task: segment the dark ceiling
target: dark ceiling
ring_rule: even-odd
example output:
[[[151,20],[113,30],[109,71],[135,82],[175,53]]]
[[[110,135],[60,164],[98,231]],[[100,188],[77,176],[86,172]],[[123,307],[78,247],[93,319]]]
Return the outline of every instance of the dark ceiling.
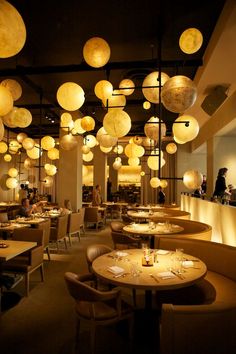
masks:
[[[134,0],[119,0],[86,1],[72,0],[62,1],[50,0],[46,1],[34,0],[11,0],[11,4],[15,6],[23,17],[27,31],[27,38],[25,46],[19,54],[9,59],[0,59],[0,75],[1,79],[10,78],[15,78],[21,83],[23,90],[23,96],[16,102],[16,106],[22,106],[30,109],[33,116],[33,121],[30,127],[21,130],[33,137],[48,134],[59,136],[59,126],[60,108],[56,101],[56,91],[61,84],[67,81],[77,82],[84,89],[86,97],[85,102],[80,111],[84,114],[92,115],[96,120],[96,131],[102,124],[102,120],[106,112],[92,90],[98,80],[109,78],[114,87],[118,87],[120,81],[124,78],[131,78],[138,87],[142,85],[142,81],[147,74],[161,67],[168,75],[183,74],[193,79],[197,69],[201,65],[204,52],[225,2],[221,0],[209,1],[205,0],[193,1],[186,0],[172,1],[148,0],[144,1]],[[111,57],[109,63],[101,69],[93,69],[84,62],[82,54],[83,46],[88,39],[95,36],[105,38],[111,47]],[[132,134],[143,134],[143,124],[154,114],[158,112],[158,105],[153,105],[149,111],[145,111],[142,107],[144,97],[140,89],[136,89],[134,95],[128,96],[125,110],[129,113],[132,120]],[[203,45],[199,51],[192,55],[183,54],[178,45],[178,40],[181,33],[189,27],[196,27],[202,32],[204,40]],[[170,130],[176,115],[167,111],[163,108],[162,117]]]

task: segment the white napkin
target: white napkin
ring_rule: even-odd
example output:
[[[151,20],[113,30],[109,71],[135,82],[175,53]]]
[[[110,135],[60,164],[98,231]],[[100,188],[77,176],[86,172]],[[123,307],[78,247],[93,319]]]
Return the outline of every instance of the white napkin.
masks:
[[[128,253],[127,252],[117,251],[116,254],[118,257],[124,257],[128,255]]]
[[[165,255],[169,253],[169,251],[168,250],[164,250],[160,249],[155,253],[161,255]]]
[[[111,266],[107,268],[109,272],[113,273],[115,275],[122,274],[124,271],[124,269],[118,266]]]
[[[164,271],[166,272],[161,272],[157,273],[157,276],[163,279],[166,279],[175,278],[175,276],[172,272],[168,271]]]
[[[183,261],[182,264],[183,267],[188,268],[189,267],[193,267],[194,265],[193,261]]]

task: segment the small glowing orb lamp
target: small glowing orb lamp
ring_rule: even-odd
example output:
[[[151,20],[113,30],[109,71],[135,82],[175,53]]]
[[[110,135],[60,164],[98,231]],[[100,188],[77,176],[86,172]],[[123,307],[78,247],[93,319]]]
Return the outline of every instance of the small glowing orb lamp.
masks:
[[[0,153],[5,154],[6,153],[8,149],[8,146],[4,141],[0,141]]]
[[[90,147],[86,145],[83,145],[81,148],[82,153],[84,154],[88,154],[90,151]]]
[[[88,162],[92,161],[94,156],[93,152],[92,151],[88,152],[90,153],[84,154],[82,156],[83,161]]]
[[[153,103],[159,103],[159,72],[155,71],[157,72],[153,72],[147,75],[144,80],[142,86],[143,87],[142,90],[144,97],[149,101]],[[169,78],[170,77],[166,74],[165,73],[161,73],[161,86],[163,86]]]
[[[13,123],[18,127],[23,128],[27,127],[31,124],[32,120],[32,116],[30,111],[28,109],[24,108],[18,108],[13,116]]]
[[[53,186],[53,178],[50,176],[46,176],[44,179],[44,187],[49,188]]]
[[[18,173],[18,170],[15,168],[11,168],[8,170],[8,174],[9,176],[14,178],[17,177]]]
[[[66,110],[70,111],[74,111],[80,108],[83,104],[85,100],[85,97],[83,89],[77,84],[73,82],[66,82],[59,87],[57,91],[57,100],[60,106]]]
[[[177,150],[177,145],[174,143],[168,143],[166,147],[166,152],[170,154],[175,154]]]
[[[12,160],[12,156],[9,154],[5,154],[4,157],[3,156],[5,162],[10,162]]]
[[[31,138],[27,138],[29,137],[25,138],[22,142],[22,145],[25,150],[29,150],[33,149],[35,145],[35,141]]]
[[[166,134],[166,126],[162,120],[160,121],[158,117],[153,116],[147,121],[149,122],[145,124],[144,129],[145,135],[150,139],[157,141],[159,140],[159,130],[161,127],[161,138],[165,136]]]
[[[22,90],[21,86],[16,80],[10,79],[6,79],[1,82],[1,85],[7,88],[10,92],[14,101],[18,100],[21,96],[22,94]]]
[[[140,162],[140,159],[137,157],[132,157],[128,159],[128,164],[131,166],[138,166]]]
[[[47,155],[49,159],[54,160],[59,159],[59,150],[57,148],[53,148],[49,150],[48,149]]]
[[[15,154],[19,151],[17,150],[20,149],[22,145],[16,140],[11,140],[9,143],[9,151],[11,154]]]
[[[151,108],[151,103],[148,101],[144,101],[143,103],[143,107],[146,111],[147,110]]]
[[[19,143],[22,143],[24,139],[26,139],[28,137],[27,134],[26,134],[22,132],[18,134],[16,138]]]
[[[145,176],[145,172],[143,171],[141,171],[140,174],[141,177],[144,177]]]
[[[131,120],[129,115],[125,112],[121,110],[112,110],[106,114],[103,121],[103,125],[108,134],[114,137],[122,137],[126,135],[127,135],[131,128]]]
[[[98,131],[96,136],[97,140],[101,146],[106,147],[104,148],[109,148],[113,146],[117,143],[118,138],[112,136],[107,133],[104,127],[101,127]]]
[[[52,176],[54,176],[57,172],[57,167],[55,165],[51,164],[46,164],[44,167],[46,171],[47,175]]]
[[[95,126],[95,122],[94,118],[93,118],[90,116],[86,116],[81,119],[81,125],[82,129],[86,130],[84,131],[89,131],[94,130]]]
[[[123,146],[122,145],[118,145],[114,147],[113,151],[118,154],[122,154],[124,149],[123,150]]]
[[[60,138],[60,146],[62,149],[67,151],[72,150],[77,147],[78,143],[77,139],[72,135],[71,134],[68,134],[64,135],[64,136]]]
[[[152,188],[158,188],[160,185],[160,179],[156,177],[152,177],[150,180],[150,184]]]
[[[203,175],[199,172],[195,170],[189,170],[185,172],[183,176],[183,182],[185,186],[189,189],[196,189],[200,187],[203,181]]]
[[[193,140],[198,135],[199,131],[199,126],[198,122],[193,116],[187,115],[183,115],[179,117],[174,121],[173,128],[172,128],[174,136],[181,141],[187,142]],[[186,123],[174,123],[176,122],[188,122]]]
[[[53,137],[49,136],[44,136],[41,140],[41,147],[46,150],[50,150],[55,147],[55,141]]]
[[[81,124],[81,118],[79,118],[75,120],[74,123],[74,128],[72,130],[72,134],[83,134],[86,132],[84,131],[86,130],[82,129]]]
[[[84,144],[91,148],[95,147],[97,144],[97,140],[95,136],[88,134],[90,135],[86,135],[84,138]]]
[[[100,145],[100,150],[105,153],[109,153],[112,149],[112,147],[105,147]]]
[[[9,90],[5,87],[1,85],[0,86],[0,116],[4,116],[8,114],[13,108],[13,99],[11,94]],[[1,1],[0,3],[0,9],[1,7]],[[1,44],[1,40],[0,42]]]
[[[133,81],[129,79],[124,79],[120,82],[119,87],[119,92],[124,95],[126,96],[130,95],[134,92],[135,88],[135,85]]]
[[[160,187],[164,188],[163,189],[167,187],[168,186],[168,182],[165,180],[160,180]]]
[[[118,90],[114,90],[112,96],[106,100],[102,100],[103,104],[107,109],[108,107],[108,111],[121,110],[123,110],[126,104],[126,98],[124,95],[120,94],[120,91]]]
[[[83,48],[83,56],[86,63],[90,66],[95,68],[99,68],[104,66],[109,61],[111,52],[110,49],[109,45],[103,38],[97,37],[93,37],[88,40],[85,44]]]
[[[24,167],[27,171],[28,170],[34,167],[36,163],[36,161],[31,159],[27,157],[24,161]]]
[[[109,81],[105,80],[100,80],[100,81],[96,83],[94,90],[95,94],[98,98],[102,100],[106,100],[110,98],[112,96],[113,90],[113,86]]]
[[[42,149],[41,149],[39,144],[35,144],[33,148],[34,149],[26,150],[26,152],[29,158],[34,159],[38,159],[41,155],[42,157]]]
[[[201,48],[203,41],[203,37],[201,32],[196,28],[188,28],[182,33],[179,39],[179,44],[180,48],[184,53],[188,54],[192,54],[196,52]]]
[[[116,159],[115,160],[113,164],[113,169],[118,170],[122,167],[122,162]]]
[[[18,186],[18,182],[16,178],[9,177],[9,179],[8,177],[6,181],[6,185],[9,189],[13,189],[17,187]]]
[[[136,136],[134,137],[133,138],[133,142],[138,145],[141,145],[143,141],[142,137]]]

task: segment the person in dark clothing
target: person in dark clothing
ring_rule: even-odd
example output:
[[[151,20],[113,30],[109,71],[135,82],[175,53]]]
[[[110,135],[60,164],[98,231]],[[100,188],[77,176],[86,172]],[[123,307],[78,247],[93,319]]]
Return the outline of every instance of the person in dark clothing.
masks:
[[[164,204],[165,202],[165,193],[163,192],[163,188],[161,187],[159,187],[158,200],[158,204]]]
[[[225,193],[226,194],[231,194],[227,190],[226,180],[225,180],[227,173],[228,169],[224,167],[224,168],[219,169],[218,174],[215,185],[215,189],[213,195],[213,197],[219,198],[223,202]]]
[[[203,181],[201,186],[202,194],[206,194],[207,186],[206,175],[203,175]]]

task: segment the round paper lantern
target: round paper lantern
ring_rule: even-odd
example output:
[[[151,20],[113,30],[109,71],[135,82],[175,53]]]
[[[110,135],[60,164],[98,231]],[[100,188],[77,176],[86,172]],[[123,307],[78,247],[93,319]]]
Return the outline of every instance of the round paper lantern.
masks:
[[[10,162],[12,159],[11,155],[9,154],[5,154],[4,157],[5,162]]]
[[[143,138],[143,140],[142,145],[147,148],[148,148],[155,145],[155,141],[154,140],[147,137],[145,138]]]
[[[8,114],[13,108],[13,99],[11,94],[9,90],[5,87],[1,85],[0,86],[0,116],[4,116]],[[1,1],[0,3],[0,9],[1,7]],[[0,22],[1,24],[1,20]],[[0,36],[1,38],[1,34]],[[0,42],[1,44],[1,40]]]
[[[22,145],[16,140],[11,140],[9,143],[9,151],[11,154],[15,154],[19,151],[17,150],[20,149]]]
[[[143,171],[141,171],[140,174],[141,177],[144,177],[145,176],[145,172]]]
[[[86,131],[90,131],[94,129],[95,127],[95,121],[92,117],[88,116],[86,116],[81,119],[81,125],[82,129],[84,129]]]
[[[150,139],[157,141],[159,140],[159,130],[161,125],[161,138],[165,136],[166,134],[166,126],[161,119],[161,123],[159,124],[160,121],[158,117],[154,117],[154,116],[147,121],[149,122],[145,124],[144,129],[145,135]]]
[[[48,188],[52,187],[53,183],[53,178],[50,176],[46,176],[44,179],[44,187]]]
[[[153,155],[153,156],[149,156],[147,160],[148,167],[152,170],[159,170],[159,160],[158,151],[160,150],[156,149],[151,152],[151,155]],[[164,166],[165,162],[165,160],[163,158],[163,153],[161,150],[161,169]]]
[[[54,176],[57,172],[57,167],[55,165],[49,164],[49,167],[48,165],[46,169],[46,167],[47,163],[45,166],[45,168],[47,175],[52,176]]]
[[[6,79],[1,82],[1,85],[7,88],[10,92],[14,101],[18,100],[21,96],[22,94],[22,90],[21,86],[16,80],[10,79]]]
[[[160,185],[160,179],[156,177],[152,177],[150,180],[150,184],[152,188],[158,188]]]
[[[29,150],[33,149],[35,145],[35,141],[31,138],[27,138],[29,137],[25,138],[22,142],[23,147],[25,150]]]
[[[193,81],[187,77],[182,75],[178,75],[169,79],[165,84],[162,89],[161,94],[162,102],[166,109],[172,112],[179,113],[183,112],[189,108],[195,103],[197,96],[197,89]]]
[[[99,37],[93,37],[88,40],[85,44],[83,48],[83,55],[84,59],[89,66],[96,68],[103,67],[109,60],[111,52],[108,43],[103,39]]]
[[[182,141],[178,139],[174,136],[173,137],[174,141],[178,144],[184,144],[187,142],[183,141]]]
[[[17,177],[18,173],[18,170],[15,168],[11,168],[8,170],[8,174],[9,176],[14,178]]]
[[[118,138],[110,135],[107,133],[104,127],[101,127],[98,131],[96,136],[97,140],[101,146],[108,148],[112,147],[113,146],[117,143]]]
[[[49,159],[54,160],[59,159],[59,150],[57,148],[53,148],[49,150],[48,150],[47,154]]]
[[[34,167],[36,163],[36,161],[31,159],[27,157],[24,161],[24,168],[28,170]]]
[[[2,118],[4,125],[5,125],[10,128],[15,128],[16,126],[14,122],[14,116],[16,112],[18,109],[17,107],[13,107],[13,109],[6,115],[2,117]]]
[[[95,136],[88,134],[90,135],[86,135],[84,139],[84,144],[91,148],[95,147],[97,145],[97,141],[95,137]]]
[[[68,133],[74,129],[74,122],[70,114],[68,113],[62,113],[64,114],[69,115],[65,117],[69,118],[67,119],[66,120],[64,115],[64,120],[61,119],[60,124],[60,128],[61,126],[62,130],[67,132]]]
[[[132,80],[128,79],[124,79],[120,82],[119,87],[119,92],[124,95],[126,96],[130,95],[134,92],[135,86],[134,82]]]
[[[4,125],[1,118],[0,119],[0,142],[2,140],[4,136],[4,132],[5,130]]]
[[[149,101],[145,101],[144,103],[143,101],[143,107],[146,111],[147,110],[151,108],[151,103]]]
[[[118,170],[122,167],[122,165],[121,161],[115,160],[113,164],[113,169]]]
[[[8,146],[5,142],[1,141],[0,142],[0,153],[2,153],[2,154],[7,152],[8,148]]]
[[[183,176],[183,182],[185,186],[189,189],[194,189],[194,190],[200,187],[203,181],[203,175],[199,172],[195,170],[189,170],[185,172]]]
[[[153,103],[159,103],[159,87],[156,86],[159,86],[159,72],[155,71],[157,72],[153,72],[147,75],[144,80],[142,86],[143,86],[142,91],[145,98],[149,101]],[[163,73],[161,73],[161,86],[163,86],[169,78],[169,77],[167,74]]]
[[[123,136],[127,135],[131,128],[131,120],[128,114],[125,112],[121,110],[115,110],[108,112],[105,116],[103,121],[103,125],[108,134],[115,137],[123,137]]]
[[[110,98],[112,95],[113,91],[113,87],[111,83],[109,81],[105,80],[100,80],[95,86],[94,90],[95,94],[98,98],[102,100],[106,100]]]
[[[83,105],[85,98],[83,89],[77,84],[73,82],[66,82],[59,87],[57,91],[57,100],[60,106],[66,110],[70,111],[74,111],[78,109]]]
[[[52,150],[50,149],[54,148],[55,144],[55,141],[53,137],[49,136],[44,136],[41,140],[41,147],[46,150]]]
[[[84,154],[88,154],[90,151],[90,147],[86,145],[83,145],[81,148],[82,153]]]
[[[26,150],[26,152],[29,158],[30,157],[32,159],[38,159],[41,155],[42,157],[42,149],[41,149],[39,144],[35,144],[33,148],[34,149]]]
[[[179,44],[180,48],[184,53],[188,54],[192,54],[198,51],[202,45],[203,41],[203,37],[201,32],[196,28],[188,28],[182,33],[179,39]]]
[[[142,137],[136,136],[134,137],[133,138],[133,142],[138,145],[141,145],[143,141]]]
[[[118,145],[114,147],[113,151],[118,154],[122,154],[124,149],[123,150],[123,146],[122,145]]]
[[[85,162],[89,162],[93,160],[93,156],[94,156],[92,151],[91,151],[87,154],[83,154],[82,157]]]
[[[17,137],[16,136],[18,142],[20,143],[24,142],[22,141],[28,137],[27,134],[26,134],[22,132],[18,134]]]
[[[74,123],[74,128],[72,130],[72,134],[83,134],[86,132],[84,131],[86,130],[82,129],[81,124],[81,119],[79,118],[75,120]]]
[[[121,110],[123,110],[126,104],[126,98],[124,95],[120,94],[119,90],[114,90],[112,96],[107,100],[102,100],[103,104],[107,109],[108,107],[108,111]]]
[[[1,26],[0,31],[0,44],[1,42],[0,51],[0,58],[8,58],[13,56],[20,52],[24,45],[26,40],[26,30],[23,19],[17,10],[11,4],[4,0],[0,0],[0,22]]]
[[[112,149],[112,147],[104,147],[100,145],[100,150],[105,153],[109,153]]]
[[[168,186],[168,182],[165,180],[160,180],[160,187],[165,188]]]
[[[175,122],[189,122],[187,123],[174,123],[172,128],[174,136],[181,141],[187,142],[192,140],[198,135],[199,131],[199,125],[197,120],[193,117],[189,115],[182,115],[175,120]]]
[[[27,127],[31,124],[32,120],[32,116],[30,111],[28,109],[22,108],[18,108],[15,112],[13,116],[13,123],[18,127],[23,128]]]
[[[9,177],[11,178],[7,178],[6,182],[6,186],[10,189],[13,189],[17,187],[18,186],[18,182],[16,178]]]
[[[177,145],[174,143],[168,143],[166,147],[166,149],[167,153],[172,154],[176,153],[177,149]]]
[[[72,150],[77,147],[78,142],[76,138],[72,135],[70,134],[66,134],[68,135],[64,135],[61,139],[60,137],[60,147],[65,150],[70,151],[68,150]]]
[[[139,146],[133,143],[129,144],[127,144],[125,148],[125,152],[126,156],[130,158],[135,157],[140,157],[144,155],[145,151],[143,147],[141,146]]]
[[[121,157],[116,157],[115,160],[116,161],[122,162]]]
[[[132,157],[128,159],[128,164],[131,166],[138,166],[140,162],[139,158],[137,157]]]

